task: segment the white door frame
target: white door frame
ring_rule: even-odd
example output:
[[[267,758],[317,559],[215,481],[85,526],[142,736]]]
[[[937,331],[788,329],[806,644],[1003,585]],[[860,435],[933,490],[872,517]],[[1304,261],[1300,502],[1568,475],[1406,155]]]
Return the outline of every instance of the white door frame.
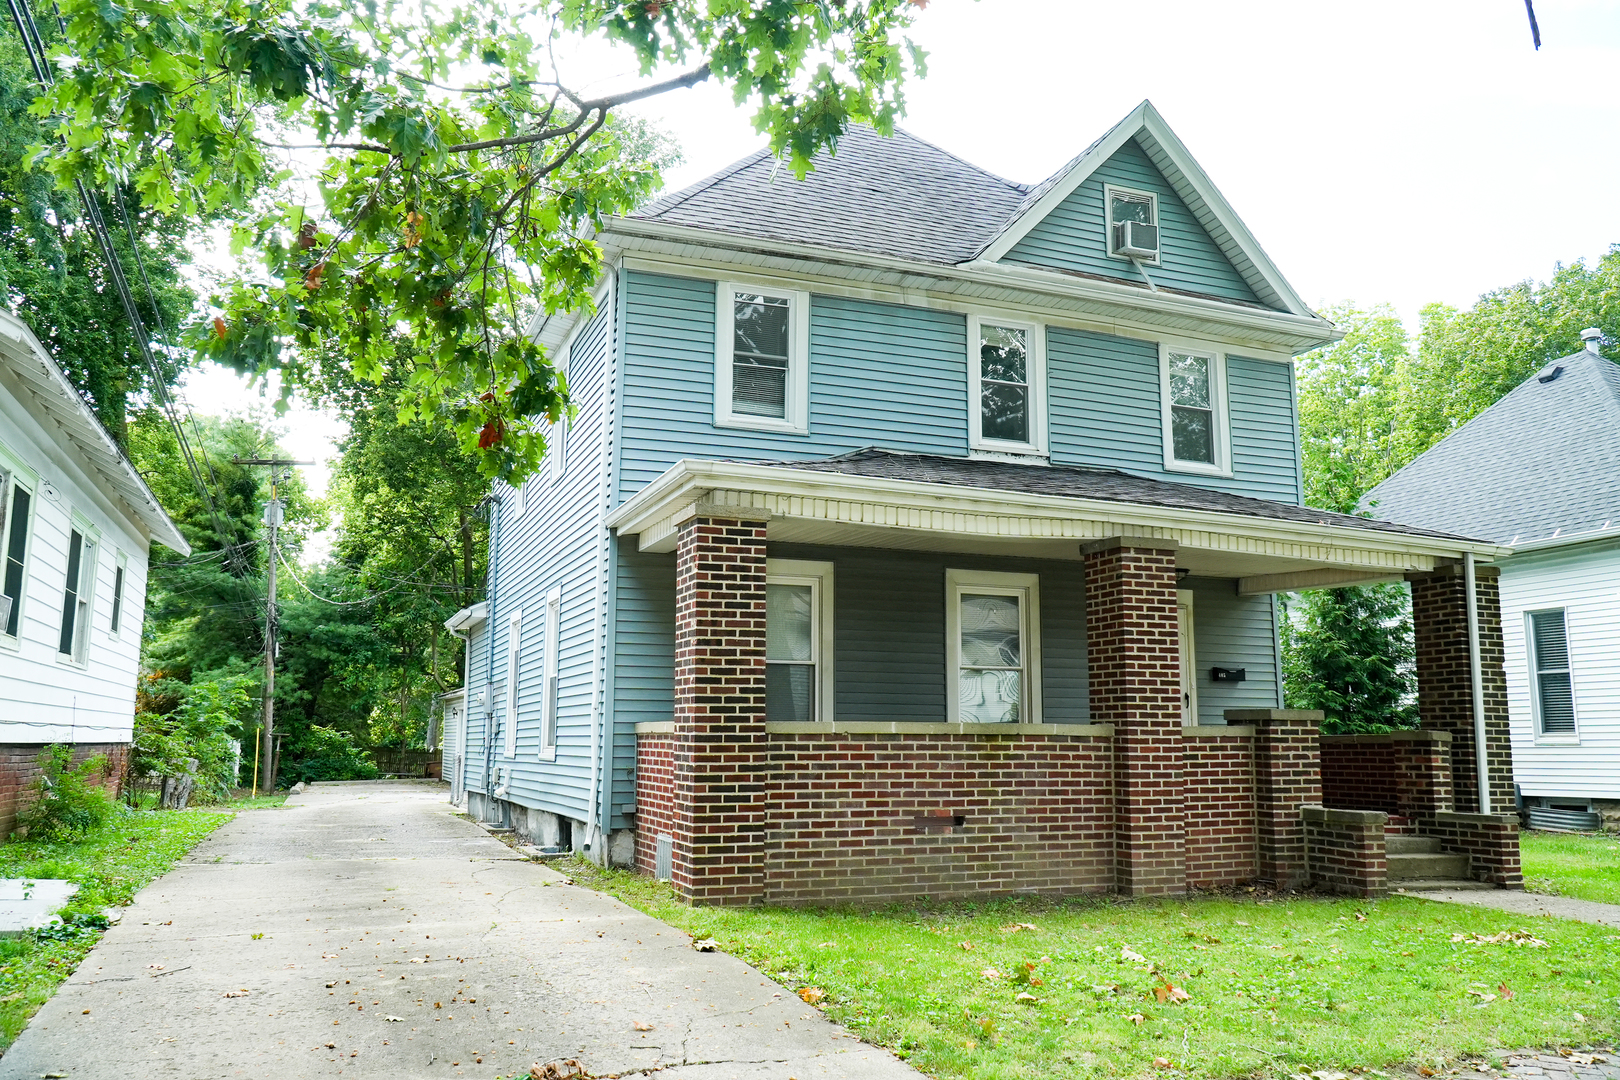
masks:
[[[1194,594],[1192,590],[1178,589],[1178,636],[1181,658],[1181,681],[1183,697],[1183,727],[1199,726],[1197,675],[1194,626]]]

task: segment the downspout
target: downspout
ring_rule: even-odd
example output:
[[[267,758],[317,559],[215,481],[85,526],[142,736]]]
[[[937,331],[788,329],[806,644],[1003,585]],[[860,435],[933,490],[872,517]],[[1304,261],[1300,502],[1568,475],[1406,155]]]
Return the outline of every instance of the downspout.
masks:
[[[1488,782],[1488,769],[1481,655],[1474,556],[1472,552],[1464,552],[1467,628],[1468,634],[1474,729],[1476,776],[1479,812],[1486,815],[1492,812]]]
[[[496,598],[499,553],[498,540],[501,500],[493,498],[490,503],[491,519],[487,599],[489,609],[486,621],[487,657],[486,661],[484,703],[484,741],[485,745],[483,787],[485,820],[496,820],[489,816],[493,808],[493,786],[494,706],[493,690],[494,630],[497,625]]]
[[[610,864],[607,835],[611,828],[611,810],[604,805],[610,801],[611,784],[608,760],[613,742],[611,734],[612,712],[603,682],[612,675],[607,661],[610,593],[609,582],[611,536],[601,524],[612,505],[612,493],[615,474],[613,448],[618,401],[617,383],[619,334],[617,269],[609,266],[605,309],[608,319],[602,377],[601,466],[599,475],[600,493],[598,501],[596,579],[595,646],[593,662],[590,795],[587,834],[593,844],[592,860],[605,867]]]

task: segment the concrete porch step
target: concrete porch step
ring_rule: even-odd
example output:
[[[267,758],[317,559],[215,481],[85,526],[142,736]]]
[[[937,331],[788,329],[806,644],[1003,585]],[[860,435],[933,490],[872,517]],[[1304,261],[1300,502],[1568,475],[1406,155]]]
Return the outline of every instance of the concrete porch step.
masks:
[[[1388,855],[1404,854],[1440,854],[1442,849],[1439,838],[1404,834],[1386,834],[1386,851]]]
[[[1462,879],[1453,880],[1439,879],[1409,879],[1391,883],[1391,891],[1411,893],[1438,891],[1493,891],[1497,887],[1489,883]]]
[[[1427,853],[1391,853],[1387,855],[1388,878],[1391,883],[1419,880],[1464,880],[1468,878],[1470,860],[1467,855]]]

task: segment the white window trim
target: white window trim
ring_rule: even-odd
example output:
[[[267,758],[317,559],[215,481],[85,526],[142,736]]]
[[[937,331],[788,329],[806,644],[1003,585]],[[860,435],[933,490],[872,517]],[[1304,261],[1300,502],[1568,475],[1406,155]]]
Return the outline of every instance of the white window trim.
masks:
[[[525,511],[526,498],[524,488],[527,484],[513,485],[508,484],[508,489],[510,497],[510,511],[514,520],[521,517]]]
[[[567,435],[570,424],[570,419],[565,409],[562,416],[556,423],[550,424],[546,436],[546,472],[548,484],[556,484],[565,476],[567,467],[566,456]],[[567,371],[571,353],[570,347],[566,347],[559,352],[554,369],[566,379]]]
[[[714,424],[718,427],[738,428],[808,435],[809,361],[809,321],[810,295],[807,291],[790,290],[762,283],[723,281],[717,283],[716,308]],[[733,413],[734,297],[739,293],[763,294],[789,300],[789,352],[784,419]]]
[[[1024,695],[1019,724],[1042,723],[1041,678],[1042,666],[1040,645],[1039,576],[1035,574],[946,569],[947,660],[947,718],[950,723],[963,723],[961,716],[959,674],[961,666],[960,634],[961,630],[960,596],[965,592],[1020,596],[1022,668]]]
[[[1227,358],[1225,352],[1209,345],[1161,340],[1159,371],[1164,470],[1172,472],[1224,477],[1232,477],[1229,408],[1226,376]],[[1172,352],[1207,357],[1210,361],[1212,419],[1215,462],[1211,464],[1181,460],[1174,456],[1173,429],[1173,404],[1170,384],[1169,359]]]
[[[511,758],[517,755],[517,729],[521,657],[523,611],[519,609],[510,615],[508,624],[506,686],[504,715],[503,752],[505,757]]]
[[[1532,734],[1536,745],[1561,746],[1579,745],[1581,726],[1576,691],[1574,648],[1570,632],[1569,607],[1563,606],[1544,606],[1523,612],[1528,681],[1532,720]],[[1542,710],[1540,688],[1540,660],[1535,647],[1533,615],[1557,611],[1563,613],[1571,699],[1571,708],[1574,730],[1568,733],[1544,733],[1542,729]]]
[[[1195,628],[1196,624],[1195,593],[1192,589],[1177,589],[1178,618],[1178,639],[1180,635],[1180,609],[1186,607],[1187,621],[1185,639],[1186,655],[1180,659],[1187,676],[1187,700],[1184,704],[1183,727],[1196,727],[1200,725],[1199,710],[1199,671],[1196,656]]]
[[[30,513],[25,527],[22,580],[19,586],[19,593],[14,602],[17,610],[18,635],[7,634],[0,623],[0,648],[15,651],[20,649],[26,602],[30,592],[29,586],[34,554],[32,547],[39,510],[38,499],[39,487],[37,474],[27,468],[0,445],[0,471],[8,475],[0,492],[0,585],[3,585],[4,577],[11,539],[10,534],[12,503],[15,491],[20,488],[28,493],[30,500]]]
[[[1114,227],[1116,223],[1112,217],[1113,193],[1117,193],[1150,200],[1153,224],[1159,228],[1160,254],[1163,249],[1163,229],[1159,205],[1159,196],[1155,192],[1112,184],[1104,184],[1103,205],[1103,214],[1105,222],[1105,251],[1109,258],[1127,262],[1140,262],[1146,265],[1157,266],[1161,264],[1161,257],[1157,255],[1151,259],[1130,256],[1116,252],[1114,248]]]
[[[785,584],[808,585],[812,587],[813,640],[816,650],[814,661],[816,668],[816,702],[813,721],[831,722],[835,719],[834,706],[835,673],[834,664],[834,564],[830,562],[805,560],[767,559],[767,584]]]
[[[1002,318],[991,312],[976,312],[969,315],[967,341],[969,445],[970,450],[999,454],[1046,455],[1047,451],[1047,395],[1045,326],[1022,318]],[[982,386],[981,327],[987,323],[995,326],[1027,330],[1029,337],[1029,351],[1026,377],[1029,390],[1029,429],[1031,440],[1025,443],[985,438],[982,434]]]
[[[57,663],[81,669],[89,668],[92,641],[91,636],[95,615],[101,558],[101,531],[76,511],[70,510],[68,540],[70,545],[72,532],[77,531],[81,536],[80,588],[76,596],[76,607],[82,610],[83,617],[81,622],[80,610],[75,611],[74,631],[74,650],[70,655],[59,652],[59,639],[55,656]],[[84,554],[84,545],[94,546],[90,560],[86,561]],[[62,569],[64,586],[62,600],[66,599],[66,565]],[[88,578],[88,588],[83,587]]]
[[[539,757],[541,761],[555,761],[557,756],[557,733],[559,716],[560,682],[559,670],[561,635],[561,587],[554,587],[546,594],[543,625],[544,647],[541,723]]]
[[[123,627],[127,622],[129,605],[130,579],[127,554],[121,550],[114,548],[114,572],[109,599],[109,613],[108,636],[114,640],[120,640],[124,635]],[[112,620],[114,604],[118,605],[119,626],[114,627]],[[121,570],[123,577],[121,591],[119,586],[118,575]]]

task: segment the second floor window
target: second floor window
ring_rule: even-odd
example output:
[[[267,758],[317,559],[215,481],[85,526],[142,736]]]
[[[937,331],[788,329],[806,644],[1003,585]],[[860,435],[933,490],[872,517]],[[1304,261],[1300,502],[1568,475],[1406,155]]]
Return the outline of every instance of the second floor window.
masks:
[[[1161,355],[1161,392],[1163,403],[1165,466],[1168,470],[1226,475],[1229,471],[1229,441],[1226,428],[1224,364],[1222,354],[1163,345]]]
[[[804,433],[807,429],[808,363],[808,297],[802,293],[736,284],[720,286],[718,296],[716,356],[716,425]]]
[[[0,536],[4,542],[0,547],[0,599],[0,634],[14,638],[19,634],[22,597],[31,505],[31,492],[17,484],[13,475],[0,471]]]
[[[1044,452],[1044,372],[1041,328],[1037,325],[1005,321],[986,316],[969,319],[970,345],[969,369],[970,449],[1023,454]]]
[[[75,526],[70,533],[59,645],[59,653],[70,658],[76,663],[84,663],[87,659],[93,590],[97,568],[97,542]]]

